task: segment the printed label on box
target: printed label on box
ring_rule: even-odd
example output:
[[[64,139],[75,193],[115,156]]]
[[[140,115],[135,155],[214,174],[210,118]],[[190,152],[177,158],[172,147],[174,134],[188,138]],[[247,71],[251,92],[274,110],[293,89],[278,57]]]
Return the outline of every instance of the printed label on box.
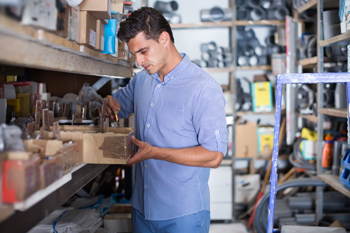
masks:
[[[94,47],[96,47],[96,32],[94,30],[90,29],[90,31],[89,44]]]

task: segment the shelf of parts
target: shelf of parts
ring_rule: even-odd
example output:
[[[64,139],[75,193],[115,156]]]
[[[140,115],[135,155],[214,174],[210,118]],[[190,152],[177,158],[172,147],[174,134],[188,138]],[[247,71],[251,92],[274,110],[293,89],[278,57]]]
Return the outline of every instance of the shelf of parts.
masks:
[[[221,22],[210,22],[192,23],[188,23],[170,24],[170,25],[172,29],[183,29],[200,28],[209,28],[226,27],[232,27],[233,25],[232,21],[225,21]]]
[[[236,22],[236,26],[272,26],[285,25],[285,21],[283,20],[262,20],[258,21],[244,20],[237,20]]]
[[[314,123],[318,124],[318,117],[313,115],[300,114],[301,118],[306,119]]]
[[[22,25],[18,22],[0,14],[0,44],[2,45],[0,49],[0,63],[5,64],[23,67],[34,68],[73,73],[102,76],[116,76],[131,77],[132,74],[129,62],[110,55],[100,53],[100,52],[78,44],[44,30]]]
[[[342,41],[350,40],[350,31],[347,31],[347,32],[333,37],[325,40],[321,40],[320,42],[320,46],[322,47],[333,44],[334,43]]]
[[[327,174],[319,174],[318,177],[323,181],[338,191],[347,196],[350,197],[350,189],[347,189],[340,181],[340,177],[338,176]]]
[[[343,109],[329,108],[321,108],[320,110],[319,108],[319,113],[320,113],[331,116],[343,118],[347,118],[347,109]]]
[[[272,66],[270,65],[263,65],[261,66],[238,66],[237,65],[236,70],[265,70],[270,71],[272,70]]]
[[[318,1],[316,0],[311,0],[309,1],[302,6],[298,8],[297,7],[297,12],[300,13],[301,13],[315,6],[316,6]]]
[[[209,73],[213,73],[228,72],[233,72],[234,68],[233,70],[233,67],[218,68],[214,67],[206,67],[208,68],[204,68],[202,69]]]
[[[50,213],[58,208],[63,204],[72,196],[94,178],[109,166],[107,165],[103,165],[87,164],[79,169],[72,173],[72,179],[61,187],[47,196],[36,204],[27,210],[23,212],[17,211],[9,217],[4,220],[0,223],[0,232],[17,232],[15,233],[27,232],[44,218],[48,216]],[[17,223],[20,219],[20,224]]]

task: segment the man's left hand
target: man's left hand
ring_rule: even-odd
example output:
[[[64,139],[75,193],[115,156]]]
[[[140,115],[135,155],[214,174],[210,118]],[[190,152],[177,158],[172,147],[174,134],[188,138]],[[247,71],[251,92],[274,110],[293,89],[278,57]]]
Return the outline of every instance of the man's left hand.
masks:
[[[134,136],[131,138],[134,145],[138,146],[138,152],[133,156],[130,159],[127,163],[129,165],[143,161],[152,158],[152,154],[154,147],[147,143],[139,140]]]

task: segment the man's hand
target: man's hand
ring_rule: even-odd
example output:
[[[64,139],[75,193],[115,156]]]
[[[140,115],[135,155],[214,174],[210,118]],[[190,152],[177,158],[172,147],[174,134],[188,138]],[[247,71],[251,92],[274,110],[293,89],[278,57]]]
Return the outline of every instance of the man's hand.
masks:
[[[111,119],[115,119],[115,111],[117,111],[119,112],[121,108],[120,104],[110,95],[109,95],[105,98],[108,98],[108,101],[106,110],[105,117],[109,117]],[[100,105],[99,110],[99,117],[102,117],[102,105]]]
[[[154,152],[154,147],[147,143],[139,140],[134,136],[131,137],[132,141],[134,144],[134,145],[138,146],[138,152],[133,156],[130,159],[127,163],[129,165],[143,161],[149,159],[153,158],[154,155],[151,154]]]

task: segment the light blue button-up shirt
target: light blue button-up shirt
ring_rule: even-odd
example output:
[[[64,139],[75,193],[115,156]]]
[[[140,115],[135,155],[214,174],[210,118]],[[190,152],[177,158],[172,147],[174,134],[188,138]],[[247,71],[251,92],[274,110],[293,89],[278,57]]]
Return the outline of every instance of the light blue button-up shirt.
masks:
[[[135,136],[140,140],[148,143],[153,146],[164,148],[186,148],[200,145],[204,148],[211,151],[219,151],[225,155],[227,148],[227,134],[225,110],[225,101],[221,87],[212,77],[196,65],[191,62],[185,54],[181,54],[183,59],[173,70],[164,77],[163,83],[157,74],[150,75],[146,70],[139,72],[126,87],[114,93],[113,96],[121,105],[120,117],[124,118],[134,112],[135,128]],[[177,164],[161,160],[149,159],[136,164],[135,183],[131,202],[133,207],[143,213],[147,220],[166,220],[183,216],[205,210],[210,210],[208,181],[210,168],[187,166]]]

